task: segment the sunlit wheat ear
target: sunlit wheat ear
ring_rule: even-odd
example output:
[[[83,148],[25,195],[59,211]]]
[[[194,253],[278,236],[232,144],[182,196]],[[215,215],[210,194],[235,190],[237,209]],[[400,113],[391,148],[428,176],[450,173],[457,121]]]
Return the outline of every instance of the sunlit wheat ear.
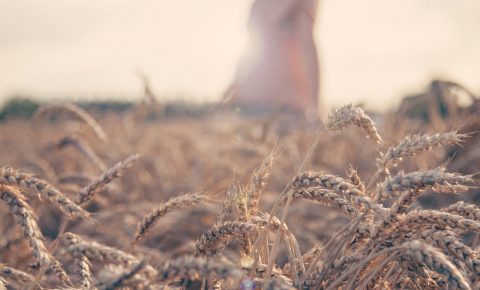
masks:
[[[198,255],[212,256],[220,251],[220,247],[222,243],[227,241],[234,237],[241,237],[245,235],[256,233],[258,229],[258,226],[254,224],[246,222],[228,222],[218,225],[214,225],[211,229],[204,233],[196,243],[196,250],[195,254]]]
[[[59,262],[55,258],[50,255],[43,242],[43,236],[34,217],[33,211],[25,201],[25,197],[16,188],[0,184],[0,197],[9,207],[17,223],[22,229],[24,238],[26,239],[32,252],[34,260],[44,269],[51,268],[64,283],[68,285],[70,281],[68,276],[62,268]]]
[[[92,273],[90,267],[90,262],[86,256],[80,251],[73,251],[72,254],[74,261],[73,260],[75,270],[80,277],[78,288],[87,290],[90,289],[93,283]],[[79,244],[81,241],[79,237],[75,235],[70,233],[66,233],[63,237],[63,242],[65,243],[66,247]]]
[[[384,143],[376,128],[375,124],[371,118],[359,107],[354,107],[350,104],[333,111],[329,116],[327,123],[327,129],[332,130],[341,130],[350,126],[350,125],[354,125],[364,130],[368,138],[377,144]]]
[[[124,160],[116,164],[107,170],[94,180],[88,185],[82,189],[79,195],[77,202],[79,204],[85,204],[91,201],[95,197],[96,192],[109,183],[118,178],[122,175],[125,170],[131,167],[134,163],[140,159],[140,155],[136,154],[130,156]]]
[[[357,170],[350,166],[348,172],[349,182],[357,186],[361,191],[365,192],[366,188],[365,184],[364,183],[361,179],[357,171]]]
[[[107,169],[106,165],[94,151],[88,143],[80,137],[76,136],[66,136],[61,139],[57,144],[57,148],[61,149],[68,146],[72,146],[82,154],[86,156],[99,170],[103,171]]]
[[[221,290],[222,288],[222,282],[224,281],[213,279],[212,278],[209,282],[209,289],[216,290]]]
[[[466,134],[460,134],[456,131],[451,131],[451,132],[428,134],[421,134],[406,136],[396,147],[390,147],[385,154],[378,158],[376,163],[378,171],[388,173],[388,169],[397,165],[402,161],[404,157],[410,156],[414,156],[419,153],[426,151],[428,151],[441,146],[448,145],[461,144],[470,135]]]
[[[446,207],[448,208],[444,208],[440,211],[443,211],[462,216],[466,218],[480,222],[480,207],[476,205],[472,204],[467,204],[462,201],[461,201]]]
[[[379,185],[375,193],[374,200],[378,200],[381,198],[389,198],[399,193],[407,191],[418,191],[430,188],[440,192],[460,192],[468,190],[468,188],[465,184],[473,183],[473,175],[463,175],[456,173],[445,172],[445,168],[441,167],[438,167],[434,169],[423,171],[418,171],[405,174],[406,173],[401,172],[394,177],[388,179],[383,183]]]
[[[449,285],[449,289],[472,289],[468,281],[461,273],[448,259],[443,253],[431,246],[425,243],[418,241],[413,241],[402,245],[405,254],[412,258],[416,262],[427,266],[429,269],[447,277]]]
[[[59,105],[50,105],[44,106],[38,109],[35,114],[35,119],[44,116],[48,116],[59,113],[66,113],[68,116],[81,121],[87,124],[92,130],[99,139],[103,141],[108,141],[108,138],[102,127],[97,123],[93,117],[92,117],[85,111],[78,106],[71,103]]]
[[[184,195],[173,197],[153,211],[146,215],[140,223],[138,224],[136,233],[134,243],[135,244],[141,239],[145,237],[150,230],[151,230],[161,217],[175,210],[185,208],[191,207],[198,204],[204,203],[210,200],[210,198],[208,195],[201,193],[191,193]]]
[[[436,247],[440,249],[443,249],[445,253],[454,257],[459,261],[463,262],[468,268],[471,271],[476,275],[480,275],[480,253],[467,246],[460,241],[453,232],[445,230],[435,229],[431,229],[429,230],[425,230],[420,233],[420,237],[427,242]]]
[[[36,178],[29,174],[21,172],[9,167],[3,167],[0,171],[0,184],[6,184],[20,187],[28,191],[35,193],[39,196],[47,199],[66,214],[70,216],[79,217],[89,221],[93,221],[89,213],[72,201],[57,189],[42,179]]]

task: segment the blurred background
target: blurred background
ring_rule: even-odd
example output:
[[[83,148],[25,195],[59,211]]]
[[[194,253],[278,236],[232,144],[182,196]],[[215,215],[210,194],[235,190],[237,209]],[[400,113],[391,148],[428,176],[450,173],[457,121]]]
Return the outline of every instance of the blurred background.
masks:
[[[442,167],[462,175],[474,174],[475,182],[466,187],[441,186],[441,193],[425,190],[418,200],[412,190],[400,213],[423,208],[441,208],[459,200],[480,205],[480,33],[480,0],[319,0],[319,9],[312,9],[317,0],[66,0],[0,0],[0,164],[45,179],[74,201],[99,181],[94,200],[84,208],[99,222],[93,226],[76,219],[64,227],[65,215],[53,204],[38,199],[27,189],[27,201],[35,213],[47,247],[52,249],[64,229],[90,240],[126,251],[157,266],[174,257],[196,253],[196,242],[207,230],[227,220],[249,221],[257,214],[252,196],[262,194],[259,210],[269,212],[301,168],[342,177],[372,197],[379,186],[390,177],[378,175],[377,158],[397,151],[410,156],[391,170],[391,176]],[[292,202],[287,222],[302,254],[316,252],[341,235],[337,232],[352,220],[336,208],[344,202],[335,200],[334,208],[306,202]],[[0,192],[0,278],[5,277],[6,265],[41,276],[34,266],[28,243],[3,199],[9,204],[9,194]],[[162,217],[155,229],[132,249],[137,224],[151,211],[171,198],[190,192],[213,193],[210,206],[197,205]],[[343,269],[329,266],[338,253],[355,268],[357,256],[398,245],[394,238],[374,247],[368,240],[344,244],[324,261],[328,268]],[[439,280],[415,265],[411,271],[403,259],[396,264],[399,274],[383,270],[412,284],[399,284],[402,289],[415,289]],[[102,290],[132,265],[111,265],[104,260],[92,263],[95,286]],[[351,103],[362,106],[371,121],[358,108],[344,109],[337,128],[361,124],[367,132],[355,127],[323,131],[328,110]],[[467,277],[477,280],[477,269],[448,247],[444,251]],[[284,267],[294,246],[281,247],[275,271],[291,280],[296,267]],[[105,170],[137,153],[142,157],[117,180],[107,184],[118,171]],[[244,265],[239,252],[250,246],[236,242],[223,253],[235,264]],[[13,170],[0,168],[0,185],[13,180],[23,187],[27,183]],[[465,235],[463,249],[476,259],[480,236]],[[76,263],[60,246],[56,256],[73,276]],[[305,52],[315,52],[312,36],[316,39],[320,66],[320,77]],[[50,270],[41,282],[45,289],[59,289],[59,283]],[[317,267],[313,272],[333,280],[341,276]],[[386,234],[405,221],[398,215],[391,219]],[[397,236],[402,243],[418,236],[420,231]],[[311,114],[312,103],[318,93],[321,98],[319,109]],[[321,91],[300,90],[316,86],[319,77]],[[286,106],[275,107],[283,93]],[[389,206],[398,198],[394,196],[381,205]],[[410,149],[390,149],[398,143]],[[353,271],[360,277],[372,272]],[[391,280],[380,278],[382,288]],[[234,102],[241,96],[250,103]],[[463,233],[450,225],[444,229]],[[199,283],[186,289],[200,289]],[[252,58],[251,50],[262,57]],[[253,50],[252,39],[259,40]],[[377,132],[385,142],[378,142]]]
[[[183,99],[190,101],[207,101],[218,100],[234,78],[239,60],[247,49],[247,22],[252,1],[239,0],[167,1],[148,1],[106,0],[102,1],[58,0],[0,0],[0,102],[18,94],[40,99],[96,100],[101,99],[135,99],[141,96],[143,85],[137,73],[146,74],[157,94],[164,100]],[[429,1],[407,0],[394,2],[378,0],[322,0],[319,7],[315,34],[321,63],[321,96],[326,107],[342,105],[349,102],[364,103],[367,108],[381,110],[398,103],[404,95],[424,89],[433,78],[447,79],[460,83],[475,92],[479,92],[480,48],[480,0],[451,1],[443,0]]]

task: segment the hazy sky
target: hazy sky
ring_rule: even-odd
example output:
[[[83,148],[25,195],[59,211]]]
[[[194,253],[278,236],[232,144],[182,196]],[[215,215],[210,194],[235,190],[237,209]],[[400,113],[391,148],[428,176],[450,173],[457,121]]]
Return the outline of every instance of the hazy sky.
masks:
[[[252,1],[240,0],[96,0],[0,0],[0,98],[16,93],[25,93],[43,97],[135,97],[141,93],[141,83],[136,74],[140,69],[149,76],[157,94],[204,100],[218,98],[233,79],[238,61],[247,43],[246,22]],[[407,93],[421,90],[432,77],[444,77],[460,82],[476,92],[480,91],[480,0],[408,0],[396,1],[374,0],[324,0],[319,11],[319,19],[316,35],[320,49],[322,76],[322,93],[328,105],[365,101],[370,107],[385,106]]]

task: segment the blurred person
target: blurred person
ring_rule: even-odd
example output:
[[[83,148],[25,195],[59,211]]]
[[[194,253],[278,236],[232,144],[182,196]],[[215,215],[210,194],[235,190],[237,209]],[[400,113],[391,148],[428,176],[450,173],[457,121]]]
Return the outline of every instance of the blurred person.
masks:
[[[257,111],[273,110],[281,108],[303,113],[311,117],[317,115],[318,109],[319,81],[319,67],[316,47],[313,34],[318,4],[318,0],[255,0],[252,6],[248,23],[249,39],[249,45],[248,50],[239,64],[234,82],[226,93],[226,97],[234,103],[247,106],[251,110]]]

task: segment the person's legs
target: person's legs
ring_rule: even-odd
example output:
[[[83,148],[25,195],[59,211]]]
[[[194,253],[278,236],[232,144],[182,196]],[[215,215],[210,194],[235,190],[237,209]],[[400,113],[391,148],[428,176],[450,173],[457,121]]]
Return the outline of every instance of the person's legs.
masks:
[[[274,1],[271,8],[265,7],[265,0],[256,0],[252,9],[249,26],[255,37],[251,37],[258,40],[256,53],[247,64],[241,64],[242,70],[238,75],[232,93],[233,101],[244,106],[255,106],[265,108],[260,111],[270,108],[274,110],[284,108],[301,113],[317,111],[318,85],[318,60],[313,35],[314,17],[316,13],[316,6],[317,0],[283,0],[283,2],[293,1],[291,5],[274,6]],[[263,14],[275,13],[275,15],[284,15],[284,19],[278,19]],[[282,13],[275,12],[279,7],[283,8]],[[286,7],[292,11],[283,11]]]

